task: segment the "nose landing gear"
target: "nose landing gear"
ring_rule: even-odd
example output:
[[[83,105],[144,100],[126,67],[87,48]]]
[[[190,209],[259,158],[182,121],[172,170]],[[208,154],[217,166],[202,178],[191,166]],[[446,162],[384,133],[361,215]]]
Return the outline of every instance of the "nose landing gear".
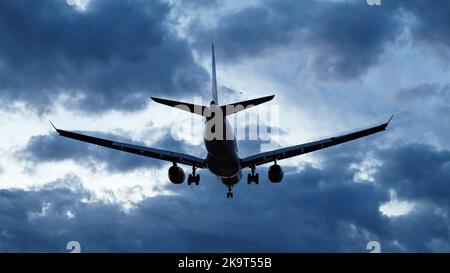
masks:
[[[229,184],[228,187],[227,198],[233,198],[233,195],[232,188]]]

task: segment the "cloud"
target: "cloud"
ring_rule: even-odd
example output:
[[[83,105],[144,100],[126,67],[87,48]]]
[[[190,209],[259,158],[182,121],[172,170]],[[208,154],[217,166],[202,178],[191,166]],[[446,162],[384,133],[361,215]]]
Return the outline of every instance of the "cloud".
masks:
[[[226,252],[319,251],[341,252],[345,251],[366,252],[365,246],[369,240],[380,240],[383,251],[443,251],[448,243],[449,222],[446,214],[448,207],[440,207],[432,191],[421,191],[423,195],[428,195],[430,202],[424,203],[406,215],[390,218],[382,214],[379,209],[380,205],[389,200],[389,188],[395,184],[389,176],[378,175],[375,183],[358,183],[353,180],[356,170],[350,167],[351,163],[363,160],[347,147],[347,149],[334,149],[334,156],[328,157],[320,169],[307,165],[298,173],[288,172],[282,184],[269,184],[265,177],[258,186],[242,183],[235,188],[235,197],[232,201],[225,198],[226,189],[212,176],[204,173],[200,186],[167,185],[167,189],[177,193],[176,195],[162,195],[147,198],[137,204],[129,211],[124,211],[121,206],[96,200],[94,194],[84,189],[78,178],[69,176],[39,188],[28,190],[9,189],[0,191],[0,250],[5,251],[65,251],[65,243],[74,240],[81,242],[82,251],[126,252],[131,251],[184,252]],[[382,173],[397,173],[396,179],[401,181],[412,177],[403,170],[411,166],[404,156],[405,152],[416,148],[407,146],[401,149],[381,151],[383,164],[378,171]],[[417,192],[419,188],[412,190],[412,184],[399,190],[399,196],[415,199],[415,195],[400,193],[410,191]],[[431,150],[424,160],[434,162],[431,157],[443,158],[441,153]],[[260,174],[264,177],[265,168],[259,167]],[[392,160],[400,165],[393,169]]]
[[[409,141],[413,138],[415,142],[432,145],[438,148],[442,148],[449,149],[448,142],[448,135],[450,131],[450,96],[450,84],[446,84],[427,82],[400,89],[393,94],[394,101],[400,113],[398,121],[396,118],[396,125],[401,131],[402,135],[400,136],[403,140]]]
[[[369,68],[377,63],[379,57],[384,51],[385,44],[389,41],[394,41],[401,30],[396,14],[389,8],[374,8],[359,2],[342,1],[338,2],[310,1],[270,1],[260,5],[246,8],[219,18],[215,27],[199,25],[197,21],[192,24],[192,31],[198,42],[197,46],[202,48],[201,52],[206,52],[202,41],[209,39],[221,45],[222,61],[234,62],[242,58],[268,54],[284,48],[291,48],[291,54],[298,54],[305,49],[312,61],[312,69],[323,79],[352,79],[364,74]]]
[[[445,94],[446,92],[445,90],[450,88],[447,87],[440,92],[439,91],[440,87],[439,84],[423,83],[425,84],[420,84],[411,88],[407,88],[399,90],[395,95],[395,96],[397,100],[406,100],[406,101],[427,99],[431,97],[437,96],[441,93]]]
[[[202,8],[206,8],[204,7],[210,8],[214,8],[216,7],[224,1],[222,0],[193,0],[195,1],[189,0],[182,0],[178,3],[181,7],[188,8],[196,8],[194,9]]]
[[[450,248],[449,240],[450,224],[448,217],[448,207],[440,209],[431,204],[421,204],[416,206],[414,210],[406,216],[395,217],[391,219],[391,231],[395,234],[395,238],[401,245],[400,251],[419,252],[449,252]]]
[[[184,18],[173,18],[172,5],[155,1],[114,2],[102,0],[91,0],[84,10],[56,1],[0,1],[0,97],[3,109],[10,103],[25,102],[28,110],[44,110],[57,102],[67,109],[99,113],[113,109],[126,112],[142,109],[150,95],[161,94],[180,97],[191,93],[200,94],[208,76],[191,55],[191,46],[201,54],[209,54],[209,41],[214,40],[220,48],[219,62],[227,62],[231,69],[239,62],[270,55],[279,50],[293,56],[305,54],[313,71],[322,80],[331,80],[325,88],[318,87],[316,94],[303,94],[305,117],[323,116],[326,108],[335,108],[339,118],[328,117],[329,128],[339,127],[340,113],[361,118],[353,106],[374,112],[383,111],[386,101],[394,96],[391,107],[401,108],[389,129],[390,134],[341,145],[315,153],[319,163],[285,167],[285,179],[280,185],[267,182],[265,166],[258,166],[262,184],[248,186],[244,178],[234,189],[235,199],[225,199],[226,188],[205,170],[199,170],[202,177],[200,186],[166,184],[160,195],[137,201],[121,200],[102,202],[82,185],[92,184],[88,177],[67,176],[41,187],[0,190],[0,251],[66,251],[65,246],[68,241],[79,240],[83,251],[228,252],[295,252],[299,251],[366,252],[366,242],[380,240],[383,251],[432,252],[450,250],[448,210],[450,151],[448,144],[448,86],[433,79],[412,78],[416,70],[400,71],[390,78],[392,86],[376,96],[368,92],[384,86],[365,80],[367,93],[331,96],[329,90],[359,89],[361,84],[338,83],[333,80],[347,81],[359,78],[380,62],[389,67],[384,49],[393,42],[404,50],[407,44],[397,40],[399,34],[411,34],[407,39],[420,54],[424,46],[444,56],[448,51],[447,4],[435,1],[384,1],[381,7],[371,7],[360,1],[268,1],[244,8],[225,9],[208,27],[194,21],[187,33],[192,44],[177,35],[172,25]],[[130,172],[147,168],[161,168],[165,162],[110,150],[51,134],[33,136],[13,159],[34,165],[70,160],[86,168],[103,168],[113,173],[126,173],[116,179],[135,185]],[[169,134],[169,127],[167,133],[149,146],[193,154],[199,147],[176,141]],[[389,218],[379,207],[392,200],[393,191],[399,203],[413,204],[411,211]],[[206,7],[195,2],[184,1],[181,6],[198,10],[199,17],[210,9],[220,9],[226,2],[220,1]],[[141,145],[126,132],[86,133]],[[260,152],[261,140],[241,144],[241,156]],[[16,183],[10,172],[16,165],[7,158],[0,163],[4,168],[1,180],[12,179],[7,185]],[[365,169],[360,168],[368,158],[376,161],[367,174],[371,180],[357,179]],[[226,97],[234,98],[240,83],[222,91]],[[409,59],[399,54],[400,67],[410,64]],[[130,187],[131,194],[146,192],[138,187]],[[126,211],[121,204],[134,202],[134,207]],[[150,131],[139,132],[141,136],[154,133]]]
[[[448,208],[450,204],[448,197],[450,194],[450,150],[442,150],[440,151],[429,145],[419,144],[411,144],[411,145],[394,148],[387,151],[380,152],[379,156],[383,163],[383,168],[377,174],[377,180],[383,183],[383,187],[392,189],[396,191],[400,197],[410,200],[425,201],[433,203],[442,207]]]
[[[207,40],[215,41],[221,47],[220,62],[229,62],[234,63],[248,57],[266,56],[282,50],[287,50],[293,56],[305,54],[310,64],[309,68],[320,80],[352,80],[364,75],[370,68],[378,64],[387,46],[401,46],[410,41],[416,46],[433,49],[440,56],[448,57],[450,50],[450,35],[448,14],[450,10],[450,4],[437,1],[414,0],[408,1],[387,1],[380,6],[375,7],[367,5],[364,1],[289,1],[269,1],[241,9],[236,9],[220,17],[212,24],[203,24],[198,20],[192,20],[191,33],[194,38],[194,44],[201,54],[209,52],[202,41]]]
[[[19,1],[0,1],[0,30],[3,34],[0,46],[0,95],[4,104],[20,101],[40,111],[48,109],[56,102],[61,103],[64,107],[91,112],[101,112],[112,109],[130,111],[143,108],[151,95],[162,94],[178,95],[197,94],[201,93],[209,75],[195,62],[186,41],[178,37],[171,28],[168,18],[170,10],[170,5],[157,1],[117,1],[95,0],[89,1],[84,11],[59,0],[48,0],[35,2]]]
[[[431,47],[437,50],[441,53],[445,53],[448,58],[450,47],[450,31],[448,27],[450,20],[448,15],[450,11],[450,3],[447,1],[435,1],[414,0],[410,1],[399,1],[395,3],[408,12],[412,13],[415,20],[414,24],[411,24],[411,29],[413,37],[416,41]]]
[[[436,83],[424,83],[409,88],[405,88],[400,90],[396,92],[395,97],[399,102],[404,101],[408,102],[412,102],[416,101],[420,103],[431,101],[436,106],[445,107],[449,105],[450,101],[450,84],[446,84],[444,85]]]

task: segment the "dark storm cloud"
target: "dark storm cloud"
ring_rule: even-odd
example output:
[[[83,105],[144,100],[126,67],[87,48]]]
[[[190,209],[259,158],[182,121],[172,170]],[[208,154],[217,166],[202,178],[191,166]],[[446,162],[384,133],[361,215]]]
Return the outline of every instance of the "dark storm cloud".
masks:
[[[0,2],[0,31],[2,35],[0,43],[0,96],[3,102],[23,101],[32,107],[43,110],[60,95],[64,95],[67,100],[65,107],[73,107],[88,111],[97,112],[111,109],[126,110],[134,110],[142,108],[147,102],[150,95],[161,94],[185,94],[202,92],[204,83],[208,77],[205,71],[194,61],[190,50],[185,41],[179,38],[170,27],[167,19],[170,9],[169,5],[158,1],[117,1],[95,0],[90,1],[85,12],[81,11],[61,0],[29,1],[22,0],[14,1],[1,1]]]
[[[177,4],[184,8],[194,8],[196,9],[201,8],[205,8],[217,7],[218,5],[223,3],[223,0],[182,0],[178,2],[175,3]]]
[[[377,180],[381,181],[385,187],[394,189],[400,196],[409,200],[416,200],[432,202],[444,207],[449,207],[450,187],[450,151],[444,150],[440,151],[429,145],[418,144],[414,144],[382,152],[379,155],[383,163],[383,168],[377,175]]]
[[[336,148],[325,152],[327,156],[320,170],[307,164],[304,169],[296,173],[288,172],[282,184],[270,184],[265,177],[265,167],[257,168],[263,178],[259,186],[240,184],[235,188],[235,197],[232,201],[225,198],[225,188],[211,175],[201,171],[203,178],[200,186],[168,185],[167,189],[179,193],[175,195],[150,197],[137,204],[135,208],[125,214],[118,205],[96,202],[82,202],[83,199],[92,200],[92,194],[83,188],[76,177],[68,177],[32,191],[14,190],[0,190],[0,250],[5,251],[65,251],[65,244],[75,239],[81,243],[83,251],[224,251],[345,251],[366,252],[367,241],[379,240],[383,251],[445,251],[449,236],[448,206],[440,207],[440,202],[434,193],[423,188],[412,189],[435,170],[425,167],[413,176],[404,171],[406,167],[411,168],[442,161],[448,156],[434,150],[417,150],[413,145],[390,151],[379,151],[383,164],[377,171],[383,173],[397,173],[395,180],[415,180],[406,187],[397,189],[403,191],[421,191],[421,195],[428,195],[427,202],[418,204],[411,214],[393,218],[386,217],[379,210],[380,205],[389,200],[389,189],[395,186],[392,177],[377,175],[375,183],[356,183],[352,180],[357,171],[350,164],[360,162],[367,150],[355,153],[347,144],[347,149]],[[423,161],[408,161],[404,151],[415,150],[409,156],[424,157]],[[398,195],[418,200],[416,195],[402,195]],[[393,161],[398,162],[395,168],[391,166]],[[436,183],[431,176],[430,184]]]
[[[397,1],[396,3],[405,10],[413,14],[416,21],[411,26],[412,33],[417,42],[425,42],[430,46],[440,50],[444,49],[447,53],[447,58],[450,51],[450,30],[448,26],[450,25],[450,1],[438,1],[416,0],[409,1]]]
[[[104,165],[108,171],[115,172],[120,172],[133,171],[140,168],[159,167],[169,163],[162,161],[137,155],[122,152],[62,137],[56,133],[52,133],[48,135],[40,135],[32,137],[24,148],[17,153],[18,159],[24,159],[35,164],[43,162],[54,162],[66,160],[73,160],[81,165],[94,168]],[[159,149],[165,149],[178,152],[183,152],[189,147],[181,142],[175,140],[171,137],[170,132],[166,132],[159,140],[151,146]],[[108,134],[96,132],[81,132],[85,134],[113,140],[128,143],[132,143],[138,145],[147,146],[143,143],[134,141],[127,137],[120,136],[113,134]]]
[[[170,185],[166,187],[178,195],[150,197],[136,204],[135,208],[126,213],[117,204],[83,201],[92,200],[93,194],[84,188],[76,177],[67,177],[43,187],[25,191],[16,189],[0,190],[0,251],[65,251],[66,242],[74,240],[80,241],[83,251],[175,251],[180,252],[225,251],[345,251],[366,252],[366,242],[374,240],[381,241],[382,251],[449,251],[450,233],[449,211],[450,151],[420,144],[405,144],[383,149],[377,148],[377,137],[316,152],[324,158],[320,169],[307,164],[299,171],[286,168],[285,180],[280,184],[270,184],[265,176],[266,167],[257,167],[261,177],[261,185],[246,185],[245,179],[236,187],[234,200],[225,199],[226,188],[205,171],[200,171],[202,178],[200,186]],[[158,35],[158,30],[165,29],[156,19],[164,20],[168,7],[152,1],[147,4],[155,8],[146,11],[145,16],[155,28],[149,37],[163,37],[150,57],[132,34],[112,45],[101,44],[103,40],[113,41],[116,31],[127,33],[139,25],[141,12],[131,8],[131,16],[120,23],[114,22],[121,17],[94,16],[115,11],[126,4],[112,2],[108,12],[91,8],[106,6],[106,2],[94,0],[84,15],[58,2],[44,2],[48,9],[40,9],[35,2],[26,2],[37,13],[25,12],[24,1],[0,2],[0,30],[13,26],[0,40],[0,88],[5,99],[31,101],[36,105],[44,105],[59,87],[75,88],[86,95],[84,108],[93,111],[111,109],[132,109],[141,96],[141,91],[123,93],[106,91],[97,84],[128,87],[129,91],[148,82],[164,89],[165,83],[177,85],[160,73],[143,80],[141,68],[156,60],[164,71],[174,72],[174,65],[164,63],[157,52],[179,53],[177,48],[167,49],[167,41],[172,41],[186,51],[186,70],[193,62],[185,44],[172,34]],[[198,35],[209,35],[224,44],[225,56],[232,61],[245,57],[265,54],[282,46],[317,47],[314,58],[314,67],[325,78],[348,78],[351,73],[359,75],[376,63],[385,43],[395,38],[399,27],[395,17],[401,7],[417,14],[418,24],[412,28],[414,39],[432,42],[439,40],[444,44],[447,30],[442,26],[447,3],[439,11],[439,1],[384,1],[381,7],[374,8],[379,14],[353,3],[277,2],[244,10],[221,19],[217,30],[205,30]],[[35,136],[18,155],[36,164],[71,159],[85,166],[103,164],[111,171],[128,171],[149,166],[161,166],[165,163],[59,137],[55,134]],[[410,103],[441,99],[447,87],[431,84],[426,84],[398,92],[399,97]],[[390,189],[395,190],[399,200],[414,202],[415,208],[407,215],[389,218],[379,212],[379,206],[388,200]],[[374,183],[357,183],[353,181],[357,171],[352,165],[360,163],[369,152],[382,164],[376,168]],[[72,47],[70,43],[54,38],[58,33],[57,19],[84,38]],[[79,17],[109,21],[118,30],[111,31],[101,22],[90,24],[96,30],[85,35],[77,32]],[[14,12],[36,21],[36,27],[44,39],[33,36],[34,31],[25,31],[28,36],[16,34],[33,27],[29,21],[18,20],[20,24],[4,23],[21,16],[4,16]],[[182,152],[187,147],[167,137],[151,146]],[[424,113],[425,121],[436,120],[447,142],[446,117],[419,111],[417,115]],[[407,127],[419,126],[411,133],[430,132],[428,123],[415,117]],[[256,141],[247,146],[241,145],[243,154],[259,152],[260,142]],[[435,21],[439,33],[424,34],[419,30]],[[381,20],[369,28],[370,37],[360,33],[374,19],[387,19],[393,26]],[[137,44],[137,52],[121,50],[128,45],[127,40]],[[3,74],[14,70],[29,76],[22,82],[14,72],[7,77]],[[47,13],[53,7],[63,8],[66,15]],[[16,40],[28,42],[30,51],[20,42],[15,49],[12,45]],[[127,75],[125,80],[116,76],[117,69]],[[120,141],[131,139],[102,134]],[[92,51],[89,39],[100,49]],[[48,59],[57,65],[46,66]],[[43,59],[32,57],[38,52]],[[115,75],[110,80],[104,74]],[[120,62],[123,66],[109,66]],[[221,35],[231,38],[221,40]],[[358,56],[350,55],[353,50]]]
[[[369,67],[377,63],[379,56],[383,51],[386,41],[395,40],[400,30],[400,25],[392,8],[382,6],[375,8],[358,1],[353,2],[285,1],[270,1],[255,7],[250,7],[220,18],[216,28],[210,29],[194,24],[192,28],[196,38],[200,42],[209,39],[220,45],[222,55],[217,55],[224,60],[234,61],[243,57],[268,54],[287,46],[295,54],[296,49],[308,49],[313,61],[313,68],[321,78],[327,79],[334,78],[347,79],[356,77],[366,72]]]
[[[201,186],[195,187],[169,185],[168,189],[181,193],[176,196],[161,196],[148,198],[141,202],[129,213],[122,212],[119,206],[97,202],[83,203],[82,199],[90,199],[91,195],[72,177],[34,191],[8,190],[0,191],[1,216],[0,227],[3,237],[0,245],[2,251],[64,251],[65,244],[69,241],[76,240],[80,242],[84,251],[268,251],[365,251],[366,239],[364,233],[378,232],[385,234],[382,224],[388,220],[379,214],[378,207],[381,201],[387,199],[387,194],[372,186],[345,182],[346,177],[329,176],[309,166],[302,174],[287,177],[284,185],[269,185],[265,183],[257,187],[241,185],[236,188],[236,198],[230,201],[225,198],[225,188],[209,175],[205,175]],[[328,183],[320,185],[322,181],[331,178],[339,184]],[[21,206],[14,206],[17,201]],[[69,211],[74,218],[68,216]],[[336,206],[342,209],[337,211]]]
[[[440,85],[435,83],[434,84],[428,83],[424,83],[426,84],[422,84],[409,88],[401,89],[395,94],[395,98],[400,101],[404,100],[408,101],[415,100],[420,100],[429,98],[435,96],[439,95],[440,91]]]
[[[434,83],[425,83],[409,88],[401,89],[395,94],[395,98],[399,101],[415,101],[424,102],[424,100],[434,99],[439,102],[445,105],[450,105],[450,84],[445,85]]]
[[[221,17],[216,24],[210,24],[216,27],[203,26],[197,22],[192,23],[192,32],[198,43],[196,45],[202,53],[209,52],[202,41],[207,40],[215,41],[220,47],[219,60],[234,62],[244,57],[268,55],[275,51],[285,48],[295,55],[296,51],[306,49],[312,61],[312,69],[322,79],[352,79],[364,74],[372,66],[377,64],[387,44],[395,42],[404,29],[411,31],[414,44],[425,45],[449,56],[450,48],[450,16],[450,3],[446,1],[413,0],[409,1],[384,1],[381,6],[369,6],[363,1],[288,1],[268,1]],[[415,21],[405,20],[404,14],[413,15]]]
[[[450,235],[450,223],[447,215],[448,211],[448,207],[442,210],[433,205],[427,204],[420,204],[415,206],[414,210],[409,215],[393,218],[391,219],[392,225],[391,223],[392,232],[396,234],[396,238],[401,244],[403,249],[406,250],[420,252],[450,252],[450,247],[449,243]]]
[[[432,136],[432,142],[434,145],[438,144],[443,147],[449,148],[448,138],[450,130],[450,84],[430,83],[425,83],[398,90],[393,96],[394,101],[400,114],[396,120],[396,125],[402,132],[402,138],[407,140],[413,138],[420,142],[425,144],[430,143],[430,136]]]

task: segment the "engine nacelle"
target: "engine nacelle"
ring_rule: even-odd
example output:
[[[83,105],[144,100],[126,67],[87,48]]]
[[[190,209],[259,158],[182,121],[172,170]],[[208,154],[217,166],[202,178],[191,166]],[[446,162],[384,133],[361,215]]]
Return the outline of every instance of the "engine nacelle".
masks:
[[[268,176],[269,180],[273,183],[278,183],[282,181],[284,175],[281,166],[275,164],[271,166],[270,165],[268,172]]]
[[[182,168],[179,167],[174,165],[175,166],[171,166],[168,171],[168,176],[170,181],[175,184],[180,184],[184,182],[185,178],[185,174]]]

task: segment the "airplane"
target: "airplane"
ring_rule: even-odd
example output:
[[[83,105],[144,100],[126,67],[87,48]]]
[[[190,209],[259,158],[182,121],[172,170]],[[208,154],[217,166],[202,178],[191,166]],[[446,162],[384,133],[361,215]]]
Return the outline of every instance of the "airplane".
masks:
[[[188,185],[194,184],[199,185],[200,175],[196,173],[197,169],[207,169],[219,179],[227,188],[227,198],[233,198],[232,188],[242,179],[242,169],[250,168],[247,178],[247,184],[259,184],[259,175],[256,171],[256,166],[273,162],[268,169],[268,178],[271,183],[280,183],[283,178],[283,171],[278,161],[308,153],[371,135],[385,130],[393,117],[393,114],[388,121],[376,126],[346,134],[311,142],[261,153],[243,158],[239,157],[237,143],[231,127],[226,118],[229,115],[272,100],[274,95],[239,102],[220,106],[218,101],[214,44],[211,45],[212,55],[211,65],[212,73],[212,100],[208,106],[194,104],[159,98],[151,97],[154,102],[204,116],[206,119],[205,124],[204,143],[207,153],[206,158],[201,158],[190,155],[170,151],[124,143],[59,129],[50,122],[53,127],[60,136],[142,156],[168,161],[173,164],[168,170],[168,179],[175,184],[182,184],[185,180],[185,172],[177,164],[192,166],[192,171],[187,180]],[[215,134],[215,128],[221,128]]]

